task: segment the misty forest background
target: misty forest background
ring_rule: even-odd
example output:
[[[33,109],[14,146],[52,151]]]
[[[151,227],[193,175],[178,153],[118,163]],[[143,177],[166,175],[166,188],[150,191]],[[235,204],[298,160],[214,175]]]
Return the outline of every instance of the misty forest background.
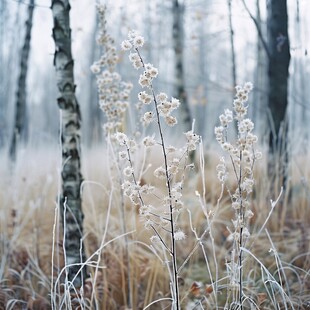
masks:
[[[114,40],[119,58],[116,69],[124,81],[133,83],[133,89],[130,95],[130,104],[123,126],[125,132],[139,140],[144,133],[152,134],[151,129],[144,129],[139,122],[141,116],[136,108],[140,89],[137,72],[130,63],[126,51],[121,50],[121,43],[132,29],[137,30],[146,40],[141,52],[144,58],[158,68],[159,74],[154,83],[155,88],[181,100],[181,109],[178,119],[178,126],[169,131],[168,141],[177,145],[183,132],[190,130],[194,118],[196,134],[201,135],[206,156],[206,200],[214,207],[220,194],[220,186],[216,177],[216,168],[221,152],[214,135],[214,127],[219,125],[218,117],[225,108],[232,108],[236,86],[250,80],[254,86],[250,96],[249,117],[253,120],[264,159],[257,172],[257,187],[253,204],[257,214],[254,221],[263,222],[260,213],[262,209],[284,189],[279,208],[272,217],[268,227],[275,237],[275,244],[279,245],[284,260],[303,270],[309,270],[310,159],[309,155],[310,87],[309,37],[310,33],[310,0],[304,0],[120,0],[103,2],[107,7],[107,31]],[[59,89],[54,66],[55,46],[53,35],[53,18],[50,0],[0,0],[0,226],[0,309],[10,301],[13,308],[22,305],[11,301],[22,300],[31,310],[38,296],[42,296],[42,309],[49,309],[48,289],[50,285],[52,234],[56,200],[61,191],[61,167],[62,121],[59,109]],[[97,251],[103,233],[111,239],[120,234],[117,211],[107,234],[105,219],[107,215],[107,195],[101,188],[102,183],[108,189],[109,164],[107,145],[102,127],[106,119],[99,107],[96,77],[89,68],[105,52],[95,43],[98,32],[98,19],[95,0],[71,0],[70,20],[72,55],[74,62],[74,83],[81,121],[81,167],[83,182],[83,207],[86,256]],[[113,278],[113,272],[102,275],[102,282],[113,285],[103,294],[108,294],[100,309],[115,309],[126,304],[126,254],[122,263],[114,261],[120,250],[115,246],[104,258],[114,272],[120,270],[121,276]],[[146,269],[139,272],[141,283],[146,283],[148,277],[153,277],[154,285],[141,284],[149,294],[132,290],[133,299],[139,309],[158,297],[158,292],[170,290],[159,280],[160,266],[145,253],[140,252],[136,263]],[[309,300],[309,274],[295,280],[301,285],[292,292],[295,305],[305,305]],[[188,290],[200,271],[198,262],[193,272],[188,271]],[[218,227],[218,242],[223,243],[227,232],[223,221]],[[191,174],[190,184],[200,190],[201,186],[195,174]],[[41,272],[22,274],[30,265]],[[149,160],[156,163],[158,159],[153,153]],[[117,292],[118,285],[123,288],[123,292]],[[41,279],[33,284],[30,279]],[[192,157],[198,162],[198,153]],[[23,284],[28,290],[19,290]],[[197,222],[202,221],[197,212]],[[140,231],[139,240],[144,238]],[[62,266],[61,257],[57,264]]]
[[[264,137],[270,118],[268,114],[268,62],[265,50],[254,23],[246,9],[242,1],[192,1],[180,1],[182,42],[184,76],[182,80],[192,117],[196,119],[197,130],[204,138],[207,148],[213,141],[213,129],[217,122],[217,116],[221,110],[231,102],[234,95],[234,85],[249,80],[255,84],[251,113],[260,137]],[[109,9],[108,28],[111,35],[115,40],[120,54],[119,71],[125,80],[137,85],[136,73],[131,67],[124,52],[120,51],[120,43],[127,35],[129,29],[136,29],[145,37],[146,45],[144,52],[149,62],[157,66],[160,73],[157,86],[162,90],[177,97],[173,29],[174,1],[156,1],[120,1],[107,3]],[[59,127],[58,108],[56,101],[57,95],[55,74],[53,66],[54,44],[52,37],[52,18],[47,0],[35,4],[33,15],[27,78],[27,98],[25,128],[28,144],[36,146],[47,143],[56,145]],[[86,146],[92,146],[102,142],[102,133],[103,113],[99,113],[95,78],[90,72],[89,68],[93,62],[99,58],[100,52],[95,41],[97,23],[96,19],[95,4],[88,1],[72,1],[71,7],[72,49],[75,66],[76,93],[83,118],[82,127],[82,143]],[[291,58],[289,73],[288,109],[287,116],[290,121],[290,142],[294,141],[294,149],[297,153],[302,145],[307,145],[305,137],[309,120],[309,109],[307,103],[309,96],[307,82],[309,75],[308,49],[309,21],[306,14],[310,10],[308,1],[288,1],[289,33]],[[21,54],[26,29],[25,25],[28,15],[28,6],[25,1],[1,1],[1,84],[0,145],[2,149],[8,146],[12,138],[18,79],[20,72]],[[258,23],[265,41],[267,42],[266,20],[267,16],[265,1],[246,1],[249,10]],[[137,91],[132,93],[132,102],[135,103]],[[132,130],[135,125],[132,120],[128,127]],[[231,13],[227,4],[231,2]],[[234,43],[232,50],[231,39]]]

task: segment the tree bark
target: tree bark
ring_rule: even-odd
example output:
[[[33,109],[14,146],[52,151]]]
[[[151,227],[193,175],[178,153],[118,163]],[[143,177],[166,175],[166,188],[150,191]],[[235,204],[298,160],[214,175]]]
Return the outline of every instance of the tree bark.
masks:
[[[24,42],[21,53],[20,72],[18,82],[16,98],[15,115],[15,120],[12,137],[10,144],[9,153],[11,160],[15,161],[17,148],[21,142],[25,142],[27,139],[27,125],[26,92],[26,81],[28,69],[28,62],[30,49],[31,33],[33,16],[34,6],[34,0],[30,0],[28,7],[28,15],[27,20],[25,24],[25,35]]]
[[[174,96],[180,100],[181,104],[180,106],[181,120],[185,130],[187,131],[191,130],[192,124],[192,120],[191,113],[188,102],[185,87],[185,80],[183,62],[184,38],[184,24],[183,20],[184,12],[184,4],[180,5],[179,0],[174,0],[172,8],[173,16],[173,47],[175,55],[175,94]]]
[[[287,0],[269,0],[267,8],[268,15],[267,22],[269,59],[268,70],[269,83],[268,96],[268,104],[270,112],[271,126],[272,130],[270,130],[269,143],[270,150],[273,155],[279,154],[278,162],[279,166],[276,172],[285,177],[286,175],[288,154],[287,153],[287,138],[288,120],[286,116],[288,101],[288,82],[289,74],[288,70],[290,61],[290,49],[288,31]]]
[[[54,56],[54,64],[56,71],[57,85],[59,92],[58,105],[61,112],[61,132],[62,154],[62,190],[60,204],[65,233],[65,257],[67,265],[82,263],[85,259],[85,255],[84,248],[80,249],[82,244],[83,230],[83,217],[81,195],[80,189],[82,180],[82,176],[80,170],[80,112],[78,103],[75,95],[74,72],[73,74],[74,64],[71,49],[71,34],[69,13],[70,9],[69,0],[52,0],[51,6],[54,24],[53,33],[56,49]],[[85,277],[86,269],[79,273],[80,265],[67,267],[69,282],[75,278],[73,284],[76,288],[81,286]]]

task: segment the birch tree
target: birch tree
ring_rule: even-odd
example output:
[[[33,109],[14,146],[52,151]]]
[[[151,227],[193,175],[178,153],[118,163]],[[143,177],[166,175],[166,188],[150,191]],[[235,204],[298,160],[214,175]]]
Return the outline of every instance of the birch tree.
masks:
[[[16,151],[17,147],[21,142],[25,142],[27,138],[27,121],[26,96],[27,98],[26,89],[26,83],[28,68],[28,63],[30,48],[31,35],[33,15],[34,7],[35,3],[34,0],[30,0],[28,7],[28,16],[25,25],[25,34],[24,43],[21,51],[20,70],[18,81],[17,91],[16,95],[15,116],[13,132],[9,150],[10,158],[15,161],[16,157]]]
[[[65,261],[68,268],[68,280],[72,282],[75,277],[74,284],[75,287],[81,287],[86,271],[84,267],[83,272],[78,273],[80,266],[71,264],[78,264],[85,260],[84,250],[80,248],[82,244],[81,239],[83,235],[83,217],[80,186],[81,188],[82,176],[80,170],[80,123],[81,123],[79,106],[75,94],[74,73],[73,75],[74,62],[72,58],[71,45],[71,34],[69,13],[70,9],[70,5],[68,0],[52,0],[51,6],[54,24],[53,33],[56,49],[54,56],[54,64],[56,71],[57,85],[59,93],[58,101],[58,105],[60,109],[61,121],[62,165],[62,190],[60,202],[61,212],[63,219],[65,234]]]

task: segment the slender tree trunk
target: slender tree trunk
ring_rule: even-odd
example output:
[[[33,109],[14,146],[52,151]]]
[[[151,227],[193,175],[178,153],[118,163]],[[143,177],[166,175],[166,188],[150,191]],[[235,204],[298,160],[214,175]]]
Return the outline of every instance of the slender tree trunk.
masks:
[[[252,110],[252,115],[254,122],[257,126],[256,126],[260,132],[262,137],[266,132],[266,127],[267,121],[266,117],[267,103],[267,91],[268,83],[267,79],[268,65],[268,56],[265,51],[262,41],[257,33],[257,41],[256,54],[257,60],[255,73],[254,78],[254,98],[255,106]],[[257,26],[260,30],[260,34],[264,32],[263,30],[261,17],[260,6],[260,0],[256,0],[256,16]]]
[[[175,97],[179,99],[181,103],[180,108],[181,118],[182,124],[186,131],[191,130],[192,124],[192,119],[186,92],[185,87],[185,80],[183,62],[184,38],[184,23],[183,19],[184,15],[184,4],[180,4],[178,0],[174,0],[172,8],[173,12],[173,47],[175,55]]]
[[[208,122],[207,117],[208,117],[207,110],[207,78],[208,74],[207,57],[208,53],[206,47],[207,40],[206,39],[205,29],[207,29],[207,15],[202,18],[202,19],[200,24],[201,28],[199,36],[199,63],[198,61],[199,68],[196,69],[199,73],[201,88],[201,92],[198,98],[199,102],[196,106],[196,113],[197,126],[196,130],[200,135],[205,136],[206,126]]]
[[[0,87],[0,150],[1,150],[5,143],[5,139],[6,123],[5,118],[7,106],[6,101],[7,99],[5,95],[5,66],[4,47],[7,43],[5,40],[4,31],[6,22],[5,17],[7,11],[6,6],[6,2],[2,1],[0,1],[0,45],[0,68],[3,68],[0,72],[0,82],[1,80]]]
[[[234,37],[234,33],[232,21],[232,10],[231,6],[232,4],[232,0],[227,0],[228,4],[229,21],[230,35],[230,41],[231,55],[232,67],[232,71],[233,95],[233,97],[235,93],[234,89],[237,84],[236,69],[236,57],[235,50]]]
[[[102,131],[101,114],[103,113],[98,113],[98,105],[99,107],[97,92],[97,87],[95,75],[91,74],[89,81],[88,99],[87,114],[88,118],[87,120],[87,124],[85,124],[85,118],[83,114],[83,123],[86,133],[86,137],[83,141],[89,146],[93,146],[94,142],[97,143],[102,140]],[[93,31],[92,36],[91,48],[90,53],[90,63],[89,68],[93,64],[95,60],[99,58],[100,52],[98,48],[95,40],[98,27],[98,19],[96,14],[96,20]]]
[[[305,80],[305,74],[306,68],[303,64],[302,58],[298,58],[294,60],[297,64],[298,83],[300,95],[300,101],[302,102],[300,119],[301,121],[302,132],[301,133],[302,143],[304,151],[307,151],[309,143],[309,133],[307,127],[308,126],[307,119],[307,107],[305,103],[307,102],[306,89],[307,91],[307,83]],[[299,0],[296,0],[296,10],[295,29],[295,33],[298,44],[301,50],[304,45],[302,38],[302,29],[300,17],[300,7]],[[300,52],[303,53],[302,49]]]
[[[25,24],[25,35],[24,42],[21,53],[20,72],[18,82],[17,92],[16,97],[15,116],[15,120],[12,137],[9,150],[10,158],[15,162],[17,148],[21,142],[26,142],[27,138],[27,126],[26,91],[26,81],[28,69],[28,62],[30,49],[31,33],[33,16],[34,6],[34,0],[30,0],[28,7],[28,16],[27,20]]]
[[[272,129],[269,136],[269,146],[272,155],[278,154],[279,156],[276,161],[278,166],[275,172],[284,177],[284,183],[285,183],[287,172],[287,164],[288,160],[287,145],[288,118],[286,116],[288,101],[288,80],[289,74],[288,70],[290,61],[290,56],[288,30],[287,0],[270,0],[267,7],[268,17],[267,21],[268,37],[269,62],[268,67],[269,86],[268,93],[268,105],[270,112],[270,116]]]
[[[69,13],[70,9],[70,5],[68,0],[52,0],[51,7],[54,21],[53,36],[56,47],[56,51],[54,57],[54,65],[56,70],[57,84],[59,92],[58,105],[61,112],[61,130],[62,152],[62,181],[61,212],[64,216],[63,220],[65,233],[65,257],[67,265],[82,263],[85,259],[84,247],[81,251],[83,232],[83,215],[80,189],[82,180],[80,169],[80,112],[78,103],[75,94],[74,73],[73,75],[74,64],[71,51],[71,34]],[[67,268],[68,274],[68,280],[71,281],[76,277],[73,283],[76,288],[82,285],[86,270],[78,274],[79,266],[72,266]]]
[[[232,21],[232,7],[231,9],[232,4],[232,0],[227,0],[228,6],[228,11],[230,34],[230,41],[231,57],[232,69],[231,67],[232,85],[232,103],[235,95],[235,88],[237,84],[236,67],[236,55],[235,50],[234,33]],[[236,134],[238,131],[237,124],[234,126]]]

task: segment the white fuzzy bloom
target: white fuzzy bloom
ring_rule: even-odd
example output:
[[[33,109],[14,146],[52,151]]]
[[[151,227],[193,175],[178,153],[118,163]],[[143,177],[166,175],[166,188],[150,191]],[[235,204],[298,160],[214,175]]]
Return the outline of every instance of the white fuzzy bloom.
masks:
[[[153,67],[149,70],[148,71],[148,72],[152,78],[156,78],[158,75],[158,69],[154,67]]]
[[[121,44],[122,49],[125,50],[130,50],[132,47],[132,45],[129,40],[124,40]]]
[[[138,95],[138,99],[143,103],[146,104],[150,104],[152,99],[153,98],[144,91],[142,93],[141,91]]]
[[[233,112],[231,110],[227,109],[224,110],[224,111],[226,118],[226,119],[228,123],[233,121]]]
[[[239,124],[238,128],[241,133],[247,132],[251,132],[254,128],[254,123],[248,118],[246,119],[245,119],[239,122]]]
[[[178,99],[174,98],[172,98],[171,101],[171,105],[172,109],[177,109],[180,105],[180,101]]]
[[[224,127],[222,126],[218,126],[220,127],[215,127],[215,131],[214,129],[215,135],[222,135],[224,131]]]
[[[187,147],[188,151],[191,151],[196,150],[197,144],[198,144],[200,140],[200,136],[196,134],[191,130],[185,133],[184,133],[186,137],[187,141]]]
[[[227,174],[226,171],[225,171],[221,169],[220,170],[220,165],[219,165],[215,168],[217,168],[217,176],[220,182],[223,183],[225,182],[227,178]]]
[[[133,61],[133,65],[135,69],[139,69],[143,67],[143,64],[140,59]]]
[[[146,76],[143,74],[141,74],[139,79],[139,83],[141,87],[149,87],[151,84],[151,79]]]
[[[244,89],[248,91],[251,91],[253,88],[253,84],[250,82],[246,82],[244,85]]]
[[[221,157],[220,160],[220,164],[218,164],[216,168],[218,178],[222,184],[223,183],[226,181],[228,175],[226,170],[226,166],[224,157]]]
[[[131,52],[129,55],[129,59],[131,62],[140,61],[140,58],[138,53],[134,52],[135,53]]]
[[[160,92],[162,93],[159,93],[156,97],[157,100],[161,103],[165,102],[166,100],[167,102],[168,97],[166,93]]]
[[[168,167],[168,169],[169,175],[173,175],[177,174],[179,169],[178,170],[178,166],[172,166]]]
[[[241,91],[242,89],[243,88],[239,85],[237,85],[236,84],[235,89],[237,93]]]
[[[248,133],[246,136],[246,142],[248,145],[252,145],[258,141],[258,140],[257,136],[251,133]]]
[[[126,136],[127,135],[121,132],[117,132],[114,136],[117,141],[121,146],[125,146],[126,145],[128,141],[128,137]]]
[[[214,133],[215,132],[216,139],[220,144],[224,143],[224,131],[226,129],[222,126],[218,126],[220,127],[215,127]]]
[[[145,125],[149,125],[154,119],[154,113],[150,111],[149,111],[145,113],[142,119],[142,120],[144,124]]]
[[[177,119],[174,117],[170,115],[166,115],[168,116],[165,116],[165,121],[168,126],[172,127],[176,125],[177,123]]]
[[[231,152],[233,151],[233,147],[230,143],[226,142],[221,145],[224,151]]]
[[[146,147],[150,147],[155,145],[156,143],[155,139],[153,138],[155,137],[148,136],[143,139],[143,143]]]
[[[154,176],[160,179],[165,179],[166,177],[166,170],[162,167],[157,168],[154,172]]]
[[[145,74],[152,79],[156,78],[158,74],[158,69],[153,66],[152,64],[148,63],[146,64],[145,65]]]
[[[130,41],[131,39],[131,41],[138,35],[136,31],[137,30],[131,30],[130,32],[129,30],[128,37]]]
[[[249,194],[250,193],[252,192],[253,184],[254,186],[254,181],[253,179],[245,178],[241,184],[241,188],[243,192],[244,191]]]
[[[122,161],[123,160],[127,159],[127,152],[123,151],[119,152],[119,157]]]
[[[124,168],[123,172],[124,176],[128,177],[132,176],[132,175],[134,172],[133,168],[132,168],[128,166],[129,167]]]
[[[100,66],[96,63],[94,63],[90,68],[93,73],[96,74],[100,73]]]
[[[128,147],[130,150],[131,151],[135,151],[137,147],[137,145],[135,141],[136,140],[131,139],[129,140],[128,141]]]
[[[226,114],[221,114],[219,117],[220,122],[223,127],[227,127],[228,123],[228,120],[226,116],[224,115]]]
[[[166,116],[170,114],[172,110],[171,103],[167,101],[163,102],[162,103],[157,105],[158,110],[161,116]]]
[[[246,149],[242,151],[242,156],[244,159],[251,158],[252,155],[249,150]]]
[[[184,232],[180,230],[179,230],[175,232],[174,235],[174,240],[178,241],[183,240],[187,237],[186,236]]]
[[[133,189],[133,184],[130,182],[126,180],[125,182],[124,180],[124,182],[121,187],[122,187],[123,190],[125,195],[129,197],[132,193]]]
[[[144,38],[142,36],[138,35],[134,37],[133,41],[133,45],[135,48],[142,47],[144,44]]]
[[[148,71],[152,69],[153,68],[155,67],[150,63],[146,63],[145,66],[145,70]]]
[[[250,210],[246,210],[245,214],[245,218],[249,218],[249,219],[253,217],[254,215],[254,213]]]
[[[131,195],[129,197],[131,201],[134,205],[139,205],[140,203],[140,201],[139,196],[137,191],[132,191]]]

